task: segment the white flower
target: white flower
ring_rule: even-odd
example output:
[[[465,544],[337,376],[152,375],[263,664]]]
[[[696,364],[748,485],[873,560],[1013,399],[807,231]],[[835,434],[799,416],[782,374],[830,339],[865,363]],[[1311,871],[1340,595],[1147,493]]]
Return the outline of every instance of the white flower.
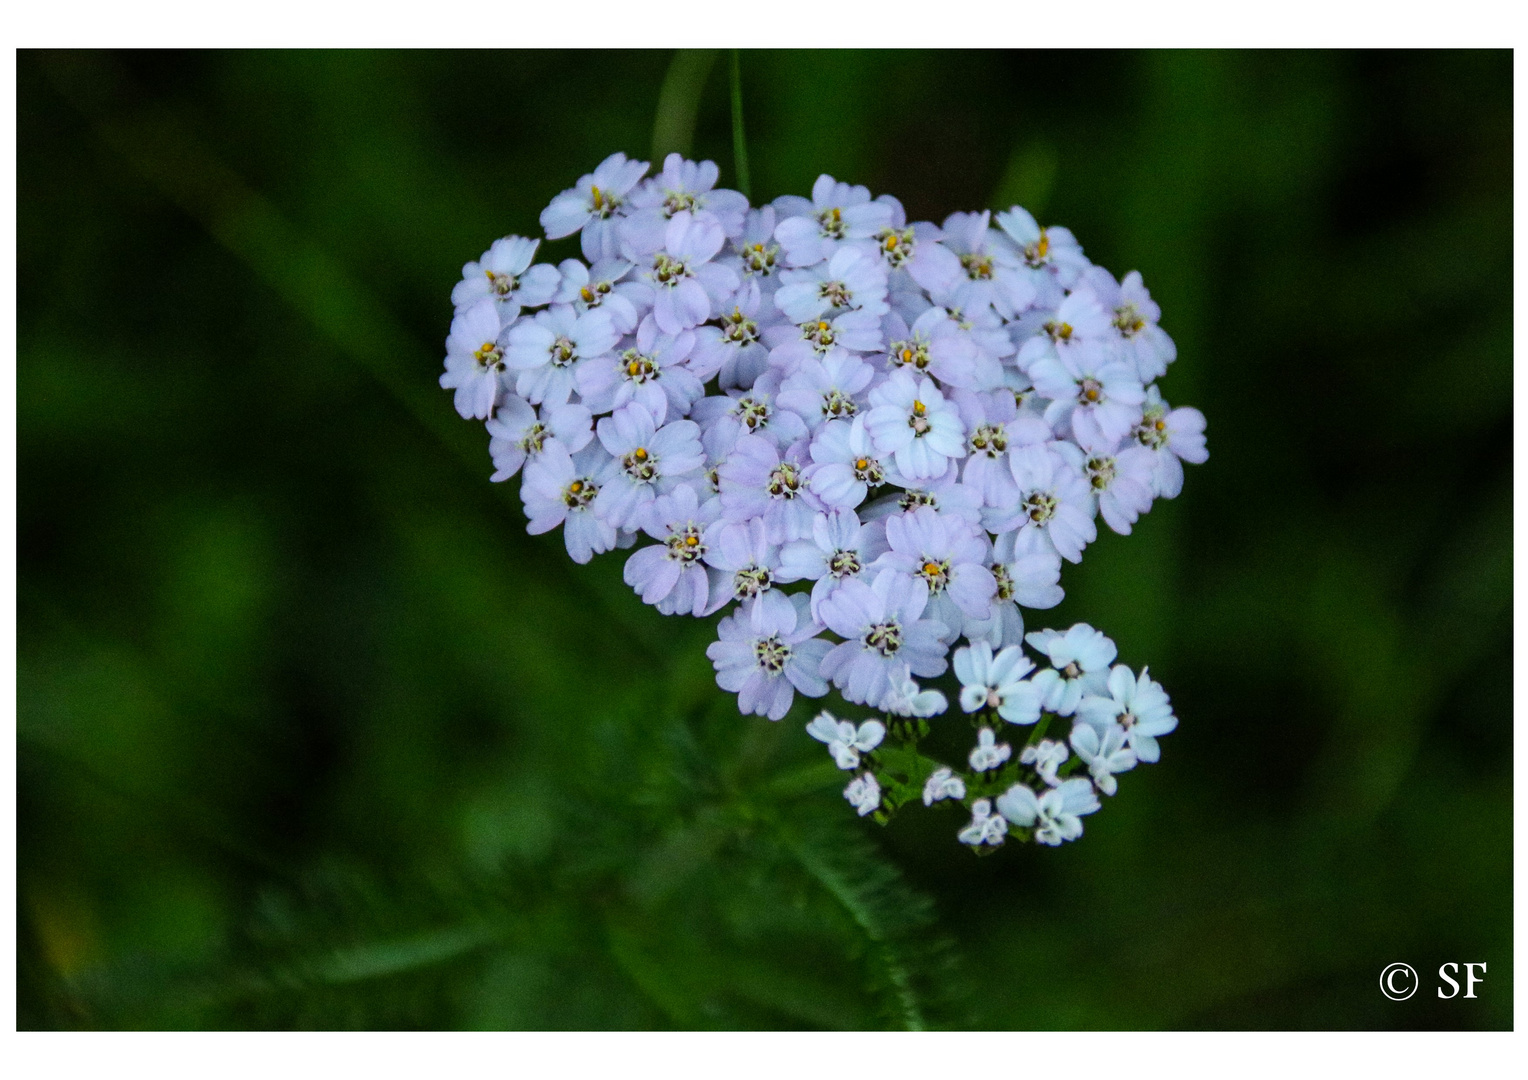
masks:
[[[1082,835],[1083,827],[1079,817],[1099,810],[1100,805],[1091,783],[1086,779],[1072,778],[1038,796],[1026,785],[1016,784],[997,800],[998,811],[1013,824],[1022,827],[1035,826],[1034,839],[1039,843],[1057,847],[1064,841],[1074,840]]]
[[[1044,845],[1074,839],[1123,771],[1160,757],[1157,739],[1178,724],[1162,686],[1115,663],[1115,644],[1087,624],[1026,634],[1024,611],[1060,604],[1062,561],[1078,562],[1103,525],[1125,535],[1157,499],[1180,493],[1184,463],[1206,460],[1205,417],[1193,408],[1171,409],[1154,384],[1176,354],[1138,273],[1119,279],[1091,264],[1066,228],[1043,228],[1021,207],[911,223],[898,199],[819,176],[809,199],[786,195],[755,209],[741,193],[718,188],[718,166],[669,154],[659,174],[617,152],[550,202],[540,217],[547,240],[581,234],[583,257],[536,265],[540,239],[505,236],[462,270],[441,381],[462,417],[486,422],[495,482],[518,476],[531,534],[561,528],[572,560],[628,548],[622,580],[662,613],[706,617],[735,602],[706,653],[741,711],[776,719],[832,686],[882,716],[856,724],[822,713],[807,728],[852,780],[844,794],[859,814],[885,818],[881,783],[865,757],[881,745],[893,717],[936,717],[953,702],[921,683],[955,665],[961,708],[981,725],[967,772],[928,763],[923,802],[973,803],[959,840],[986,853],[1014,826]],[[1073,717],[1070,737],[1009,746],[989,712],[1008,724],[1036,724],[1043,715]],[[994,800],[966,786],[1013,763],[1023,782]],[[899,771],[893,804],[908,794]],[[909,737],[927,726],[897,722]]]
[[[992,730],[984,727],[978,730],[978,745],[970,752],[969,759],[971,767],[978,772],[985,772],[997,769],[1011,757],[1011,748],[1007,743],[999,744],[995,742],[995,736]]]
[[[548,440],[557,439],[572,453],[579,451],[594,438],[590,411],[580,403],[544,407],[539,418],[535,408],[516,395],[507,395],[485,426],[491,437],[490,453],[497,471],[489,478],[497,483],[512,477],[526,461],[540,454]]]
[[[580,314],[572,305],[557,305],[536,314],[533,319],[520,321],[508,331],[503,359],[508,368],[517,371],[516,392],[532,403],[562,404],[568,401],[574,388],[578,363],[608,352],[619,340],[606,310],[593,308]]]
[[[764,593],[718,625],[718,638],[706,651],[717,672],[717,681],[721,688],[737,693],[739,711],[767,716],[771,720],[781,719],[793,704],[795,691],[816,698],[827,693],[827,683],[817,674],[821,660],[831,646],[828,642],[814,637],[822,628],[809,617],[807,597],[799,594],[788,597],[774,590]]]
[[[493,300],[505,325],[513,322],[523,306],[536,307],[550,302],[561,281],[559,270],[547,264],[530,266],[540,241],[509,235],[496,241],[479,261],[467,263],[463,268],[463,278],[452,291],[452,300],[459,312],[485,299]]]
[[[996,846],[1003,843],[1009,824],[1002,815],[993,813],[991,801],[979,798],[972,806],[973,816],[971,822],[958,833],[957,838],[959,842],[973,846],[987,845]]]
[[[899,683],[895,679],[881,706],[888,712],[898,715],[925,718],[941,714],[948,708],[947,698],[939,691],[934,689],[921,689],[912,678],[907,678]]]
[[[1117,656],[1117,648],[1112,641],[1087,624],[1078,623],[1063,633],[1053,630],[1041,630],[1026,635],[1026,641],[1034,648],[1046,654],[1055,668],[1038,672],[1032,680],[1042,696],[1042,708],[1067,717],[1074,713],[1085,693],[1101,694],[1106,687],[1108,666]]]
[[[485,419],[491,416],[502,388],[507,366],[506,351],[506,332],[495,304],[487,299],[455,315],[446,344],[445,371],[439,381],[442,388],[456,389],[454,405],[463,418]]]
[[[851,770],[859,767],[861,753],[871,751],[881,743],[885,734],[885,727],[878,720],[868,720],[856,727],[852,722],[837,720],[830,712],[822,711],[806,728],[807,733],[825,744],[840,769]]]
[[[548,239],[557,239],[582,230],[581,244],[584,255],[590,262],[616,257],[619,251],[618,225],[626,209],[625,197],[646,172],[649,166],[648,162],[628,161],[623,152],[609,155],[592,173],[581,177],[576,185],[557,196],[541,214],[540,221]]]
[[[904,369],[898,369],[883,383],[870,391],[871,410],[866,416],[866,429],[876,448],[884,454],[894,455],[898,472],[913,480],[938,477],[945,473],[949,459],[965,457],[965,430],[956,407],[943,396],[931,378],[916,379]]]
[[[1150,678],[1145,668],[1137,679],[1128,667],[1119,664],[1110,671],[1107,685],[1109,696],[1087,696],[1082,699],[1077,710],[1078,717],[1099,728],[1116,723],[1124,730],[1127,744],[1140,762],[1153,763],[1159,760],[1160,752],[1157,737],[1171,732],[1177,725],[1168,696],[1160,685]]]
[[[1134,436],[1140,444],[1153,452],[1155,459],[1154,477],[1157,494],[1165,498],[1174,498],[1180,493],[1183,481],[1182,461],[1201,464],[1208,459],[1205,434],[1206,420],[1199,410],[1189,407],[1171,409],[1161,396],[1157,386],[1147,388],[1141,423],[1134,429]]]
[[[1002,718],[1013,724],[1031,724],[1038,720],[1040,713],[1040,695],[1034,684],[1023,679],[1035,666],[1017,646],[1006,647],[994,656],[991,646],[984,640],[956,651],[953,662],[955,671],[962,684],[960,699],[962,709],[968,713],[984,708],[994,708]]]
[[[1052,788],[1061,783],[1057,775],[1057,771],[1071,755],[1065,743],[1043,738],[1039,743],[1024,747],[1020,755],[1020,763],[1033,766],[1039,778]]]
[[[1125,745],[1126,735],[1124,729],[1114,722],[1103,729],[1102,735],[1092,724],[1081,722],[1074,726],[1070,740],[1080,759],[1088,766],[1096,787],[1106,795],[1113,795],[1117,790],[1117,783],[1113,774],[1132,770],[1137,763],[1137,755]]]
[[[963,799],[966,792],[964,781],[959,777],[954,775],[949,767],[941,766],[929,776],[924,786],[922,798],[925,805],[931,805],[935,802],[948,798]]]
[[[865,816],[875,811],[880,806],[881,794],[880,786],[874,774],[867,772],[852,780],[845,790],[844,795],[860,816]]]

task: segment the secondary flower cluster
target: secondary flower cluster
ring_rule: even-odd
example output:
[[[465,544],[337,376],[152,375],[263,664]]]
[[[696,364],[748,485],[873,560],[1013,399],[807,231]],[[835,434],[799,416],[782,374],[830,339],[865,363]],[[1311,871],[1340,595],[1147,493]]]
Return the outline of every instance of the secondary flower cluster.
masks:
[[[1015,834],[1053,847],[1083,834],[1082,817],[1100,809],[1099,794],[1115,795],[1118,774],[1160,759],[1158,739],[1178,725],[1167,695],[1144,669],[1138,677],[1126,665],[1113,665],[1116,645],[1088,624],[1077,624],[1064,633],[1046,629],[1026,635],[1025,642],[1053,665],[1039,671],[1017,644],[994,651],[987,641],[977,641],[954,652],[954,669],[961,685],[959,703],[977,726],[977,741],[967,757],[968,769],[956,770],[919,753],[918,740],[928,732],[926,723],[893,720],[891,733],[878,719],[855,724],[822,711],[806,728],[809,735],[825,744],[840,770],[860,770],[843,794],[861,816],[877,814],[882,820],[901,805],[920,797],[926,807],[948,799],[968,804],[973,818],[956,836],[982,853]],[[1033,727],[1016,760],[1011,745],[998,741],[1001,722]],[[1055,720],[1070,720],[1072,730],[1064,741],[1042,737]]]
[[[945,695],[917,683],[944,674],[953,647],[957,669],[983,663],[1006,677],[1025,664],[1023,608],[1050,608],[1061,601],[1060,569],[1097,537],[1095,519],[1124,534],[1155,499],[1179,494],[1183,463],[1206,460],[1203,414],[1169,406],[1155,384],[1176,355],[1138,272],[1119,280],[1088,261],[1068,229],[1042,228],[1026,210],[952,214],[940,225],[909,221],[897,199],[820,176],[809,199],[787,195],[756,209],[738,192],[717,188],[718,167],[669,155],[660,174],[617,153],[552,200],[540,218],[548,240],[579,234],[583,258],[535,264],[539,241],[508,236],[463,268],[442,378],[462,417],[486,421],[497,482],[523,471],[521,493],[532,534],[559,528],[573,560],[633,545],[624,580],[660,612],[705,617],[734,603],[707,654],[742,712],[783,718],[797,694],[821,698],[834,686],[847,701],[912,719],[944,712]],[[1112,791],[1113,774],[1143,759],[1140,724],[1097,724],[1086,714],[1070,742],[1094,780],[1064,780],[1042,792],[973,802],[972,843],[1000,843],[1008,822],[1064,839],[1080,808],[1077,784]],[[1105,691],[1057,664],[1023,682],[1052,715],[1071,716]],[[839,763],[878,745],[880,721],[829,742]],[[864,814],[883,804],[876,773],[865,771],[845,793]],[[1010,751],[987,734],[984,746],[982,775],[996,775]],[[970,785],[948,772],[925,801],[966,797]],[[1014,705],[1002,719],[1027,724],[1039,719]]]

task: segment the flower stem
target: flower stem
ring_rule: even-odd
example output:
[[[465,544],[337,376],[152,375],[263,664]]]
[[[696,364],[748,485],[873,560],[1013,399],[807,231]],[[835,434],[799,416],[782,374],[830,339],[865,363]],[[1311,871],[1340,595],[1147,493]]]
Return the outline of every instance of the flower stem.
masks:
[[[661,87],[654,123],[652,153],[654,160],[660,162],[667,153],[676,152],[686,156],[690,153],[701,96],[716,57],[716,49],[678,49],[675,53]]]
[[[751,200],[749,169],[743,119],[740,62],[740,49],[732,48],[730,54],[731,114],[734,151],[734,162],[738,189],[743,195]]]

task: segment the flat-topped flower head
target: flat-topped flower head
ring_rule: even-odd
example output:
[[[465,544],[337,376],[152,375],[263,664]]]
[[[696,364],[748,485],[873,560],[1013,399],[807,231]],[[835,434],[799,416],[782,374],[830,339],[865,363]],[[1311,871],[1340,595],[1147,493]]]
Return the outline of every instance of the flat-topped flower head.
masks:
[[[1058,846],[1063,842],[1077,839],[1084,832],[1080,817],[1100,810],[1100,804],[1090,782],[1082,778],[1071,778],[1037,796],[1033,789],[1018,783],[997,799],[998,811],[1013,825],[1025,828],[1034,827],[1034,841],[1050,846]]]
[[[592,173],[581,177],[576,185],[557,196],[541,214],[540,221],[548,239],[558,239],[582,230],[581,242],[584,257],[591,262],[617,257],[619,253],[618,227],[620,219],[627,211],[626,196],[648,170],[649,163],[629,160],[620,152],[608,156]]]
[[[963,711],[970,713],[985,709],[994,709],[1006,721],[1016,724],[1031,724],[1039,719],[1041,696],[1035,685],[1024,678],[1034,670],[1034,665],[1016,645],[1004,648],[995,655],[986,640],[955,651],[954,670],[962,685],[960,703]]]
[[[878,708],[895,686],[910,673],[923,677],[942,675],[947,666],[941,624],[922,618],[928,592],[922,582],[893,570],[881,570],[870,585],[857,578],[846,580],[821,606],[822,617],[830,629],[846,640],[824,658],[821,673],[834,682],[848,700]]]
[[[1087,625],[1026,633],[1024,608],[1050,608],[1062,601],[1061,569],[1097,537],[1096,517],[1125,534],[1154,501],[1182,489],[1182,462],[1206,460],[1203,414],[1169,407],[1153,384],[1176,354],[1138,273],[1120,280],[1090,264],[1066,228],[1043,228],[1021,207],[910,223],[901,201],[820,176],[809,199],[786,195],[755,209],[739,193],[717,188],[718,167],[672,154],[649,180],[646,165],[615,153],[542,212],[548,239],[580,233],[584,257],[536,265],[539,239],[505,236],[463,269],[442,380],[462,416],[486,422],[495,481],[518,475],[531,534],[560,527],[573,560],[625,548],[624,582],[662,613],[705,617],[729,607],[706,654],[742,713],[780,719],[800,695],[823,696],[830,687],[883,715],[850,724],[823,713],[807,727],[852,778],[843,794],[857,813],[883,823],[920,792],[926,805],[957,799],[972,812],[957,838],[985,854],[1011,837],[1053,846],[1075,838],[1122,772],[1161,756],[1157,739],[1178,723],[1161,685],[1116,665],[1114,643]],[[953,651],[961,706],[979,730],[966,773],[930,760],[919,746],[952,702],[926,681],[946,671]],[[1043,725],[1074,717],[1069,737],[1004,744],[997,722]],[[1049,660],[1038,671],[1025,645]]]
[[[525,466],[521,495],[529,522],[526,531],[533,535],[547,532],[560,525],[564,526],[564,542],[569,555],[575,562],[586,563],[597,553],[611,550],[617,544],[617,528],[594,505],[600,492],[610,482],[617,465],[597,443],[572,456],[559,442],[546,443],[543,452]]]
[[[827,684],[818,673],[819,664],[831,647],[830,642],[814,637],[822,628],[811,619],[805,595],[789,596],[773,591],[763,594],[739,612],[722,620],[718,627],[719,640],[711,644],[706,651],[717,672],[718,686],[738,694],[739,711],[778,720],[788,712],[797,691],[809,697],[822,697],[827,691]]]
[[[1124,733],[1125,743],[1141,762],[1154,763],[1160,759],[1160,749],[1157,738],[1174,730],[1177,724],[1168,696],[1160,684],[1151,679],[1145,668],[1137,678],[1125,665],[1117,665],[1109,673],[1106,695],[1088,695],[1078,705],[1077,716],[1101,730],[1112,724],[1120,727]]]
[[[516,375],[515,391],[532,403],[561,404],[567,402],[576,388],[577,366],[583,361],[609,353],[619,339],[606,310],[596,309],[580,313],[570,305],[556,305],[527,320],[523,319],[509,330],[503,361]]]
[[[583,449],[593,438],[592,418],[588,408],[579,403],[544,407],[540,412],[516,395],[507,395],[485,426],[490,436],[490,451],[496,470],[490,479],[499,482],[511,478],[526,461],[539,455],[550,440],[559,441],[570,454]]]
[[[950,459],[965,456],[964,426],[954,405],[945,398],[931,378],[916,379],[905,371],[896,371],[883,383],[870,391],[871,409],[866,417],[866,429],[877,449],[894,457],[898,471],[912,480],[931,478],[944,474]]]
[[[1047,656],[1053,667],[1036,673],[1032,680],[1042,696],[1042,708],[1067,717],[1075,712],[1085,694],[1102,694],[1106,688],[1110,665],[1117,655],[1117,649],[1112,640],[1085,623],[1078,623],[1064,632],[1046,629],[1028,634],[1025,639],[1031,647]]]
[[[508,236],[495,241],[479,260],[464,265],[462,279],[452,291],[452,301],[459,313],[483,300],[492,300],[499,310],[501,320],[506,326],[517,317],[522,307],[536,307],[550,302],[561,281],[561,275],[557,269],[547,264],[531,265],[540,241],[514,236]]]
[[[600,511],[619,527],[641,528],[650,503],[658,496],[671,490],[679,480],[697,472],[705,462],[697,425],[688,420],[675,420],[659,427],[650,411],[633,402],[599,421],[596,430],[600,442],[619,465],[614,477],[601,492],[598,498]]]
[[[869,753],[879,746],[887,732],[884,725],[875,720],[867,720],[857,726],[849,721],[839,720],[827,711],[823,711],[805,728],[808,734],[819,741],[825,743],[837,766],[844,770],[853,770],[860,766],[862,753]]]
[[[506,360],[507,331],[501,321],[496,305],[492,301],[483,300],[455,316],[446,343],[445,371],[439,379],[441,387],[456,390],[454,404],[460,416],[470,419],[485,419],[491,416],[502,390],[508,367]]]
[[[976,800],[972,805],[972,821],[956,835],[959,842],[975,847],[984,845],[999,846],[1004,842],[1009,824],[1001,813],[994,813],[991,801],[985,798]]]

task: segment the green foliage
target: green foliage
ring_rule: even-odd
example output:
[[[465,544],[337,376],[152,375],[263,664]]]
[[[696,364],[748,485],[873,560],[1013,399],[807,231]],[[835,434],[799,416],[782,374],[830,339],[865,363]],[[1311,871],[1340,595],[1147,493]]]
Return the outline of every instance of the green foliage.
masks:
[[[1494,53],[811,53],[740,55],[754,197],[806,192],[820,171],[897,193],[915,219],[1021,199],[1072,229],[1101,264],[1142,271],[1181,353],[1163,389],[1207,414],[1212,458],[1126,538],[1105,535],[1063,579],[1069,598],[1043,625],[1091,621],[1165,684],[1182,719],[1157,766],[1128,773],[1080,842],[1054,851],[1013,844],[979,861],[955,843],[957,808],[909,806],[883,827],[856,818],[839,795],[845,778],[803,732],[809,702],[778,724],[738,715],[703,655],[715,621],[663,619],[624,587],[618,554],[575,567],[555,537],[527,537],[513,485],[490,486],[485,438],[436,386],[452,281],[494,236],[532,232],[546,200],[611,151],[649,148],[668,76],[700,82],[693,114],[668,130],[732,175],[731,101],[719,65],[677,64],[670,53],[21,53],[18,62],[18,1024],[22,1027],[910,1028],[1505,1028],[1511,1025],[1511,55]],[[1425,973],[1445,961],[1491,962],[1479,1001],[1387,1003],[1373,987],[1380,967],[1401,958]],[[970,743],[959,715],[933,721],[923,749],[945,761]],[[923,764],[909,757],[899,797],[912,800]]]

